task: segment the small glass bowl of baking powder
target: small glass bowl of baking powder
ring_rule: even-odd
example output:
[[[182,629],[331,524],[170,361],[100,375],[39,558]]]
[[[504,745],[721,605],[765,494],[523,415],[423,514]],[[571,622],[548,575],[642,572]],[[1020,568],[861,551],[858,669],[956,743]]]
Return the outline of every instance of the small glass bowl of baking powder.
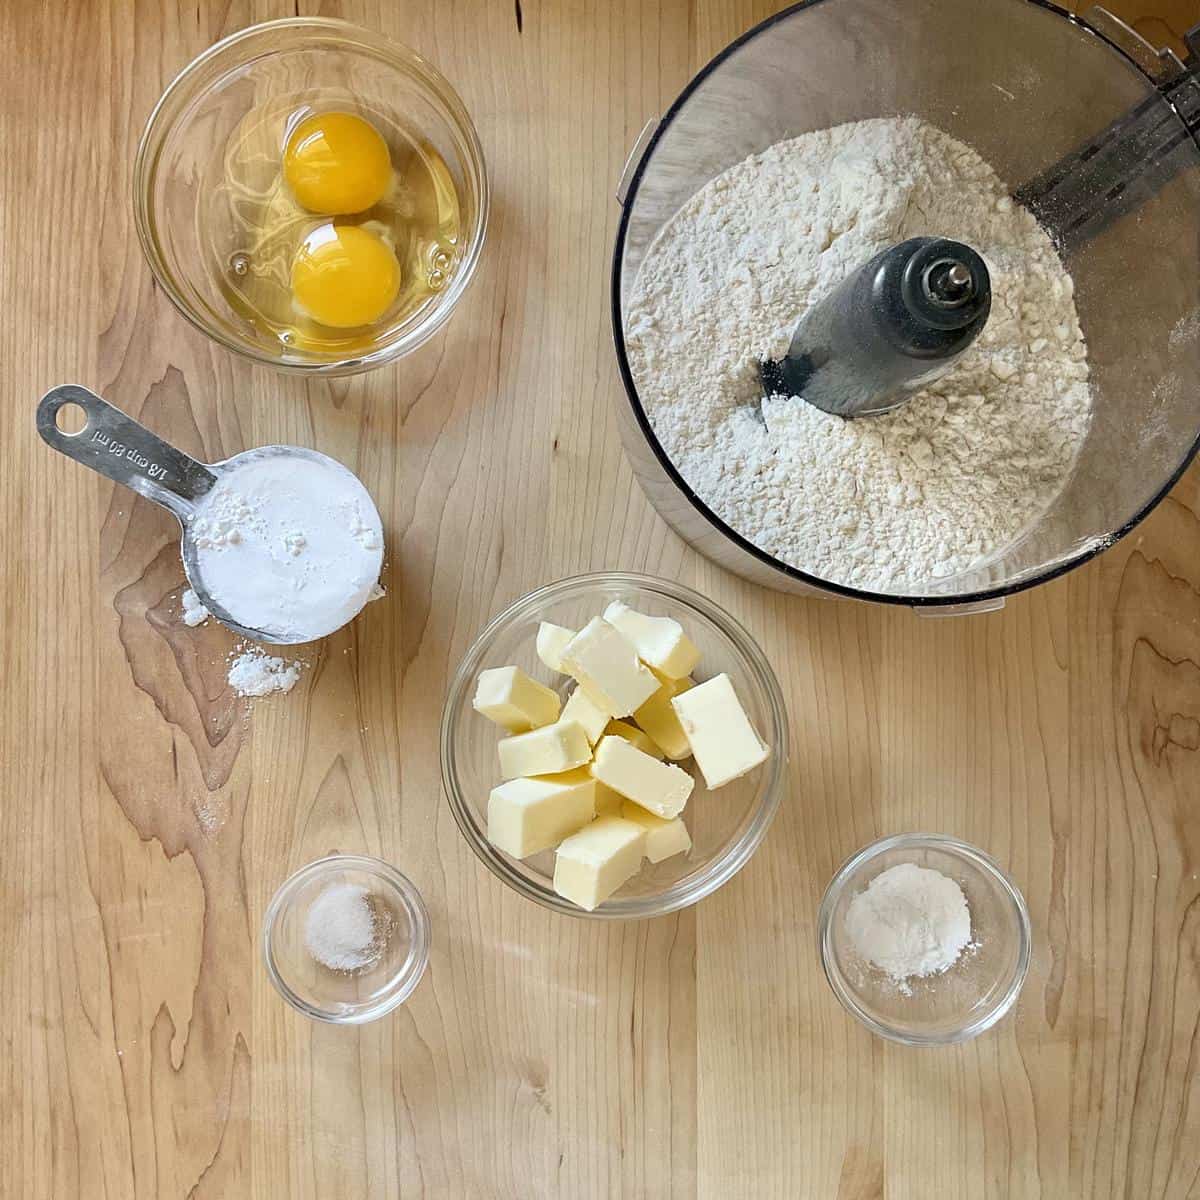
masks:
[[[336,1024],[362,1024],[383,1016],[405,1001],[419,982],[429,961],[430,919],[419,893],[408,879],[388,863],[368,856],[334,854],[307,864],[284,881],[269,904],[262,924],[262,949],[267,972],[277,990],[296,1010],[313,1019]]]
[[[995,861],[979,849],[946,835],[913,833],[885,837],[856,852],[834,875],[822,900],[817,926],[818,946],[826,977],[839,1002],[876,1035],[911,1046],[946,1045],[969,1040],[995,1025],[1014,1006],[1027,973],[1032,945],[1029,914],[1021,893]],[[847,922],[853,904],[884,872],[908,864],[941,874],[958,884],[970,915],[969,942],[946,969],[925,975],[896,979],[863,957]],[[896,913],[892,921],[886,911],[880,914],[885,926],[900,923],[904,914]]]

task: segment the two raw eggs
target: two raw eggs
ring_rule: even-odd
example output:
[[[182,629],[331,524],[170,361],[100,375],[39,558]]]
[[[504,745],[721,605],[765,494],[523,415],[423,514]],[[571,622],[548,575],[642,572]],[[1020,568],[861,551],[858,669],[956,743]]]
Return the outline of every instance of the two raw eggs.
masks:
[[[387,144],[377,130],[363,118],[347,112],[325,112],[303,118],[289,134],[283,158],[283,177],[297,203],[309,212],[332,218],[305,234],[291,265],[291,288],[294,306],[304,315],[324,326],[339,329],[362,327],[378,321],[395,301],[401,285],[401,268],[386,227],[376,222],[355,223],[337,219],[364,213],[379,203],[393,185],[394,173]]]

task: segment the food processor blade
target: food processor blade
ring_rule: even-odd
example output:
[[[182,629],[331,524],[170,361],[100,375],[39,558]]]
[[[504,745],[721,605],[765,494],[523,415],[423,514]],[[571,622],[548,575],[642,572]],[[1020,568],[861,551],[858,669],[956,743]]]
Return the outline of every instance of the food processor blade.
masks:
[[[784,358],[759,363],[759,375],[764,394],[797,397],[830,414],[851,417],[882,414],[905,402],[911,394],[940,376],[965,352],[986,323],[991,303],[990,273],[982,257],[972,248],[954,240],[926,236],[909,239],[885,249],[855,270],[800,318]]]

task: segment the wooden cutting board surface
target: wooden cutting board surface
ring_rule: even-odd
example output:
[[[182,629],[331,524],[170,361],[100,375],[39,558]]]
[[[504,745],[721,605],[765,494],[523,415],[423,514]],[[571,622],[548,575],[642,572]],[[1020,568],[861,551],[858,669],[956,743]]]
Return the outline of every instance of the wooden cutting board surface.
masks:
[[[637,132],[714,52],[772,9],[767,0],[359,0],[295,6],[372,25],[418,48],[454,80],[477,119],[493,172],[496,212],[480,274],[451,326],[396,368],[347,382],[307,383],[243,366],[188,327],[154,286],[135,239],[128,196],[136,137],[167,80],[202,48],[239,27],[296,10],[276,0],[47,2],[0,9],[0,359],[3,363],[0,595],[0,1197],[24,1198],[362,1198],[809,1197],[820,1200],[1200,1197],[1200,476],[1194,468],[1138,532],[1089,565],[983,619],[926,622],[905,611],[783,597],[734,578],[690,552],[647,505],[620,450],[606,292],[617,213],[612,188]],[[746,623],[776,665],[789,701],[794,751],[788,797],[767,841],[745,871],[696,910],[623,927],[551,916],[508,892],[473,858],[441,798],[436,746],[440,699],[460,656],[487,618],[536,584],[585,570],[622,567],[695,584]],[[319,447],[357,469],[381,504],[390,546],[389,598],[322,646],[293,694],[249,709],[224,684],[225,632],[180,625],[177,531],[165,514],[50,454],[33,434],[35,398],[63,380],[87,383],[202,459],[277,440]],[[823,886],[846,855],[883,832],[941,829],[987,848],[1012,871],[1031,907],[1036,949],[1016,1017],[968,1046],[919,1054],[872,1039],[838,1008],[814,957],[814,917]],[[257,928],[270,895],[291,870],[336,846],[396,862],[424,892],[435,925],[431,970],[403,1011],[357,1032],[310,1025],[279,1001],[259,963]],[[1157,41],[1200,17],[1190,0],[1113,4]]]

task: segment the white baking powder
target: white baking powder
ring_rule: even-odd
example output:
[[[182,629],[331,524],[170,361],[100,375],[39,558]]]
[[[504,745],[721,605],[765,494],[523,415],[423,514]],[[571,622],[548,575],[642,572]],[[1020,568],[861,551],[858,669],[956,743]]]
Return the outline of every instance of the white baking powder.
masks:
[[[912,592],[977,565],[1015,542],[1063,488],[1089,424],[1090,404],[1086,356],[1069,277],[1044,230],[1014,201],[993,169],[968,146],[913,117],[859,122],[803,135],[741,162],[708,183],[667,222],[639,270],[626,324],[626,343],[638,393],[664,449],[690,486],[726,523],[773,556],[827,580],[885,591]],[[975,343],[947,374],[892,413],[848,421],[791,398],[759,399],[758,361],[784,355],[799,317],[853,270],[890,244],[921,235],[950,237],[981,252],[991,272],[992,314]]]
[[[326,636],[350,621],[372,597],[382,565],[383,533],[378,513],[366,489],[354,475],[332,459],[266,452],[241,458],[222,471],[214,488],[203,498],[190,527],[196,551],[196,571],[213,604],[242,626],[261,632],[265,640],[306,641]]]
[[[378,961],[386,944],[388,929],[387,922],[378,920],[375,904],[368,890],[359,884],[340,883],[327,886],[314,900],[307,913],[305,924],[305,942],[310,954],[320,963],[333,970],[351,972],[364,970]]]
[[[971,942],[971,922],[967,900],[958,882],[940,872],[904,862],[885,870],[849,903],[845,919],[848,936],[859,955],[888,976],[904,993],[910,990],[907,980],[937,974],[950,969]]]

